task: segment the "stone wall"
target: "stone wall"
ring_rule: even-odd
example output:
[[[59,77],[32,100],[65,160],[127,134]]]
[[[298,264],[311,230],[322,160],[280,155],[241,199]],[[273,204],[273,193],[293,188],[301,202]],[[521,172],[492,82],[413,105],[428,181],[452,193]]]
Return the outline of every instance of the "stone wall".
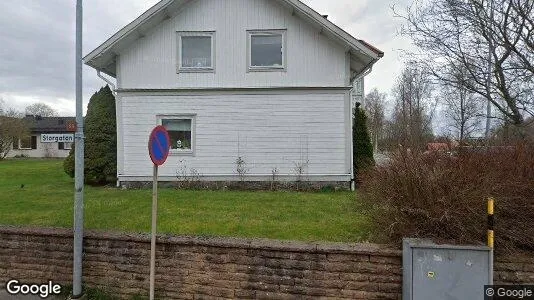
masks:
[[[158,239],[157,253],[156,294],[159,299],[218,299],[222,298],[291,299],[343,299],[400,299],[402,282],[401,251],[374,244],[322,244],[240,239],[163,236]],[[99,288],[127,299],[139,295],[148,296],[150,240],[149,235],[87,232],[84,244],[84,282],[90,287]],[[72,231],[63,229],[43,229],[0,227],[0,281],[3,285],[10,279],[15,278],[28,283],[44,283],[48,280],[67,285],[71,283],[72,265]],[[497,260],[495,279],[500,283],[534,283],[534,259],[522,256]]]
[[[277,181],[273,182],[269,181],[210,181],[198,179],[180,180],[169,182],[159,182],[159,186],[163,188],[191,189],[198,190],[227,190],[250,191],[307,191],[311,192],[322,191],[346,191],[350,190],[351,182],[337,181]],[[119,185],[125,189],[151,189],[153,182],[123,181]]]

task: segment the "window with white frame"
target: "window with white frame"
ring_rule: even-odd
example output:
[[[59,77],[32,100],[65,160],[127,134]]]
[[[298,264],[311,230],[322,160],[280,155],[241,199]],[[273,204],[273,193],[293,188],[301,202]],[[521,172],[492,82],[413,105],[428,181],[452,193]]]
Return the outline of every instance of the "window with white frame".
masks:
[[[171,142],[171,154],[193,154],[194,148],[194,142],[195,134],[194,129],[195,123],[195,119],[194,115],[180,115],[178,116],[160,116],[160,124],[164,126],[167,130],[169,134]]]
[[[286,56],[285,52],[286,46],[285,30],[274,30],[270,31],[248,31],[248,66],[250,71],[275,71],[284,70],[286,67]]]
[[[177,46],[178,72],[210,72],[214,70],[215,62],[215,58],[214,54],[215,50],[214,32],[177,32]]]
[[[72,148],[72,144],[74,143],[68,142],[59,142],[58,145],[58,149],[61,150],[71,150]]]

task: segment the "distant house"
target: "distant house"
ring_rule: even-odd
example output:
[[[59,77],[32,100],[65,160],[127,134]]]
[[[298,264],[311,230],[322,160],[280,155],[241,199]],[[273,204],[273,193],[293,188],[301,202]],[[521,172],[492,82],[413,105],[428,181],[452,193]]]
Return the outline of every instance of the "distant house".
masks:
[[[164,125],[170,133],[172,143],[170,156],[159,172],[161,181],[180,181],[179,170],[200,175],[202,181],[269,181],[276,174],[276,180],[292,181],[296,179],[318,182],[350,182],[353,177],[352,158],[351,116],[353,99],[360,102],[363,95],[363,79],[382,56],[382,52],[364,41],[352,36],[300,1],[294,0],[162,0],[86,56],[84,62],[98,71],[116,78],[117,144],[117,178],[122,183],[152,180],[152,167],[147,150],[148,134],[157,125]]]
[[[425,152],[424,153],[424,154],[437,153],[443,154],[448,153],[450,153],[452,144],[450,145],[447,143],[440,142],[436,142],[434,143],[427,143]]]
[[[21,156],[40,158],[60,158],[68,156],[70,150],[74,142],[74,134],[67,129],[68,125],[75,123],[75,117],[45,117],[28,115],[24,118],[29,130],[29,135],[13,141],[12,150],[9,152],[8,157]]]

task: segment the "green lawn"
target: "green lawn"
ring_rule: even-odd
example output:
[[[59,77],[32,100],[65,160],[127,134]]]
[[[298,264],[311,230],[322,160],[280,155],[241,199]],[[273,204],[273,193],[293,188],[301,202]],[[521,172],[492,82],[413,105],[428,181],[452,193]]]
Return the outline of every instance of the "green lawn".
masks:
[[[253,237],[310,241],[334,241],[338,242],[361,241],[368,239],[368,219],[356,203],[354,194],[349,192],[309,193],[285,192],[189,191],[170,189],[160,189],[159,203],[158,232],[180,234],[218,236]],[[0,224],[60,227],[71,227],[73,222],[73,203],[74,193],[73,180],[63,172],[62,160],[0,160]],[[85,227],[91,229],[136,232],[150,232],[151,198],[151,190],[124,190],[106,187],[91,187],[87,186],[85,190]]]

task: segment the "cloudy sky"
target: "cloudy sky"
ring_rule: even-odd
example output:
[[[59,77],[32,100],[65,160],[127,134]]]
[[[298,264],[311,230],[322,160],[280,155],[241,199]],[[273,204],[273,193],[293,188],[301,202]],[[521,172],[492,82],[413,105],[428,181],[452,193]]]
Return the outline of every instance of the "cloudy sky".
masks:
[[[27,105],[37,102],[43,102],[53,107],[62,115],[75,115],[74,95],[75,91],[74,70],[75,40],[75,0],[0,0],[0,97],[7,106],[23,111]],[[304,0],[304,2],[320,13],[329,15],[329,19],[356,37],[367,41],[385,52],[385,57],[377,63],[371,75],[367,77],[366,86],[367,91],[375,87],[384,92],[389,92],[397,75],[403,66],[399,50],[410,48],[410,41],[396,35],[401,21],[393,17],[391,6],[405,8],[412,0]],[[99,45],[109,37],[157,2],[159,0],[85,0],[84,5],[84,27],[83,52],[84,56]],[[94,69],[84,66],[83,83],[85,108],[91,95],[106,83],[97,77]]]

